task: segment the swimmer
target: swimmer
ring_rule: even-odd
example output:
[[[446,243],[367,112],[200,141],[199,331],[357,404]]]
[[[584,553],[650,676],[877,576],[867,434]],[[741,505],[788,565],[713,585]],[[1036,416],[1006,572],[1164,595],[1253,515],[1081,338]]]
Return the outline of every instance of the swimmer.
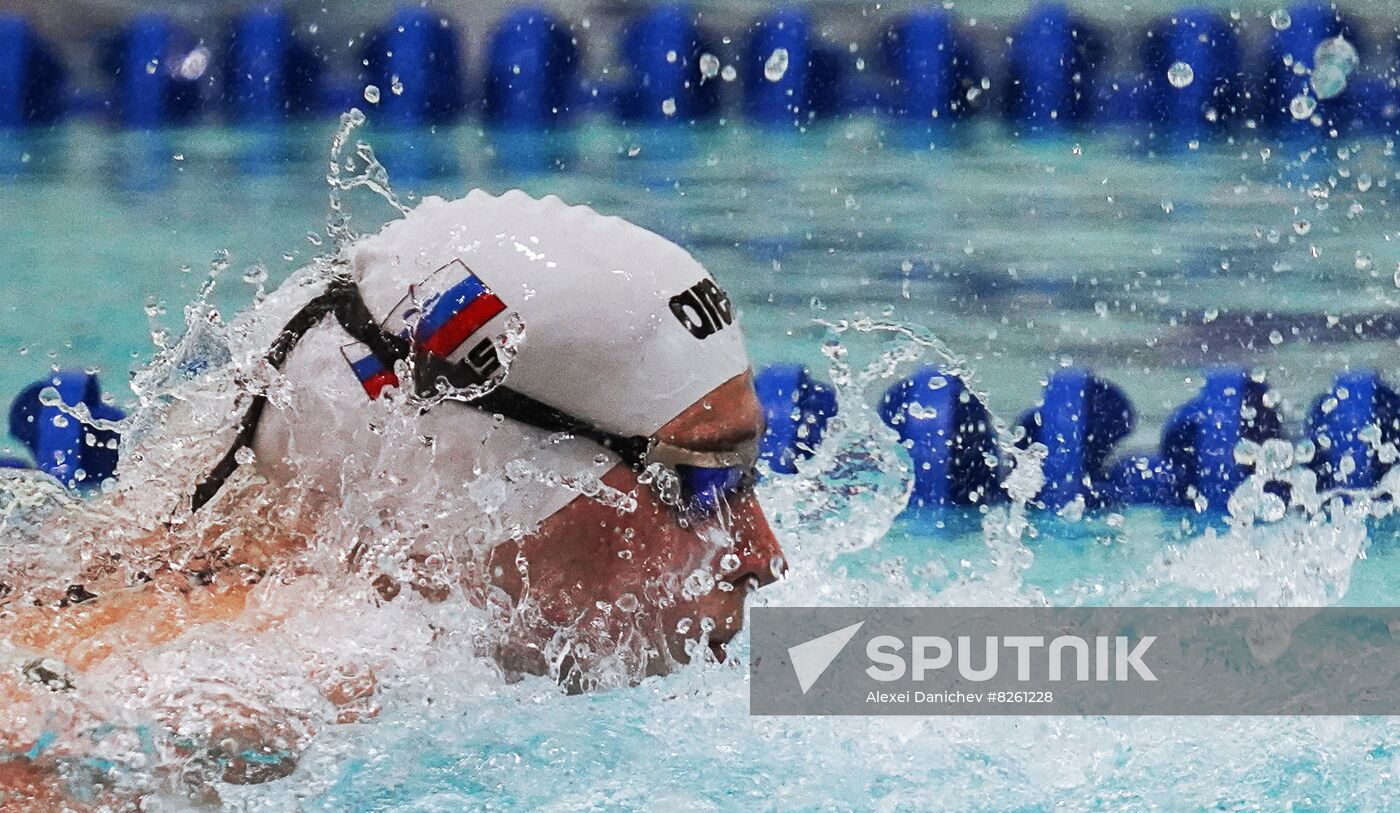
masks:
[[[299,527],[198,558],[199,566],[116,589],[86,581],[62,608],[0,605],[0,640],[61,665],[37,672],[53,681],[76,681],[127,646],[159,646],[207,622],[229,623],[253,612],[259,579],[299,553],[313,525],[352,505],[381,526],[355,528],[343,548],[346,589],[367,583],[379,602],[449,600],[454,594],[491,611],[500,624],[488,647],[505,676],[551,675],[572,691],[632,683],[698,660],[725,659],[725,646],[741,628],[748,593],[782,577],[786,562],[752,490],[763,417],[732,304],[706,270],[682,248],[633,224],[549,197],[473,192],[457,201],[428,198],[406,216],[344,250],[335,278],[307,284],[304,305],[274,331],[266,363],[281,374],[264,395],[243,395],[223,447],[172,514],[175,526],[245,511],[250,492],[262,501],[295,494]],[[352,708],[374,688],[330,684],[326,697]]]

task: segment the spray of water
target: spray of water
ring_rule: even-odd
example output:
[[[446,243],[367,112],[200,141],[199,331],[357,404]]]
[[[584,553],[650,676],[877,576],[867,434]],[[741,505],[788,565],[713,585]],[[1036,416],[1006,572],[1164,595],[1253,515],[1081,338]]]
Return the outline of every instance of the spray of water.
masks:
[[[464,487],[446,504],[433,480],[316,496],[297,478],[272,490],[251,465],[240,468],[220,502],[233,509],[192,516],[180,503],[227,445],[240,407],[256,392],[283,407],[293,386],[261,358],[271,335],[344,268],[343,250],[354,239],[345,192],[365,187],[403,210],[367,144],[346,152],[363,115],[344,116],[330,151],[330,251],[228,323],[208,302],[227,256],[214,258],[209,282],[186,310],[179,340],[158,335],[154,359],[132,379],[137,409],[124,423],[119,478],[97,498],[81,502],[49,479],[26,473],[0,473],[0,696],[0,752],[26,755],[86,795],[95,809],[215,807],[236,810],[640,809],[1096,809],[1268,808],[1281,799],[1328,797],[1382,809],[1392,802],[1397,726],[1384,720],[1280,720],[920,718],[762,719],[747,716],[746,642],[731,641],[730,658],[644,681],[627,661],[601,664],[593,685],[631,687],[576,699],[560,689],[572,632],[563,628],[544,654],[555,668],[544,678],[507,679],[490,654],[501,628],[532,612],[497,595],[470,595],[492,541],[526,534],[495,519],[503,493]],[[1042,447],[1021,448],[1003,420],[994,423],[1009,468],[1008,502],[984,508],[980,518],[988,568],[963,570],[936,587],[920,586],[898,562],[865,573],[851,563],[895,529],[913,486],[908,459],[871,404],[907,366],[930,356],[980,395],[976,371],[923,328],[858,319],[830,324],[826,353],[840,408],[821,446],[794,477],[766,479],[759,494],[791,560],[790,576],[753,600],[774,605],[1034,606],[1048,599],[1029,579]],[[1230,523],[1163,550],[1144,570],[1115,585],[1089,575],[1061,598],[1086,603],[1328,604],[1345,595],[1354,563],[1367,551],[1367,522],[1392,510],[1400,475],[1367,492],[1319,492],[1301,449],[1243,448],[1257,472],[1232,499]],[[97,636],[62,660],[19,642],[20,635],[86,612],[128,613],[120,634]],[[344,448],[391,449],[421,445],[410,400],[392,396]],[[635,499],[591,479],[548,471],[526,454],[507,473],[577,491],[626,513]],[[352,452],[341,464],[341,482],[385,482],[396,461]],[[841,339],[848,331],[887,335],[891,341],[874,358],[858,365]],[[215,566],[244,576],[213,590],[199,580]],[[1293,487],[1286,507],[1264,486],[1280,481]],[[266,540],[291,537],[299,544],[274,556]],[[35,620],[32,602],[68,607]],[[191,626],[170,622],[190,611],[209,621]],[[71,585],[100,595],[90,604]]]

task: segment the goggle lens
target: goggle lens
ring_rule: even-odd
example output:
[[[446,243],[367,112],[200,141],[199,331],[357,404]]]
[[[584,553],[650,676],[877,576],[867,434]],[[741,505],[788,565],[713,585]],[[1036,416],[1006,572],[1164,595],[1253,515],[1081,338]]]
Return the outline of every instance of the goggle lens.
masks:
[[[739,466],[717,467],[705,467],[677,465],[675,469],[679,481],[681,498],[686,509],[692,513],[703,516],[711,516],[718,512],[720,507],[744,490],[751,482],[750,473],[751,469]]]

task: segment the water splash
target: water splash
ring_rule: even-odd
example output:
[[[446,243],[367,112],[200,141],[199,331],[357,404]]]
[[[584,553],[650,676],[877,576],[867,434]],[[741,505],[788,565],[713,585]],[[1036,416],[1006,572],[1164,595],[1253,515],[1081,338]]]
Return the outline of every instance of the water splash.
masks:
[[[326,179],[330,187],[329,206],[331,215],[326,230],[336,247],[346,247],[358,237],[349,227],[350,216],[346,210],[342,193],[361,187],[369,188],[402,214],[408,211],[390,185],[387,171],[375,156],[371,145],[361,141],[356,141],[353,155],[347,153],[352,137],[366,122],[365,114],[356,107],[341,115],[339,126],[332,139]]]
[[[598,799],[622,809],[715,808],[715,799],[762,808],[1041,809],[1058,807],[1271,808],[1295,799],[1324,798],[1381,808],[1396,801],[1390,782],[1400,725],[1386,720],[973,719],[758,719],[747,716],[744,638],[732,643],[731,660],[586,698],[564,697],[554,675],[509,682],[489,656],[499,605],[480,610],[460,585],[479,574],[483,540],[524,531],[494,525],[500,495],[466,488],[449,504],[425,504],[438,483],[323,495],[331,510],[313,511],[311,490],[298,480],[272,492],[249,471],[229,483],[236,516],[182,517],[167,529],[176,502],[228,441],[230,418],[250,392],[286,404],[288,382],[260,360],[268,336],[344,266],[339,251],[354,238],[342,193],[364,186],[402,209],[368,148],[343,157],[359,121],[351,114],[337,134],[330,173],[333,253],[317,260],[255,306],[226,323],[208,303],[213,280],[185,311],[183,334],[163,341],[133,384],[139,406],[124,428],[120,489],[86,504],[32,473],[0,473],[0,525],[5,547],[0,608],[24,596],[59,602],[71,583],[163,608],[150,594],[184,596],[213,560],[261,578],[229,618],[159,641],[157,613],[135,627],[147,638],[74,675],[69,691],[23,691],[23,701],[0,712],[0,744],[39,748],[38,758],[113,799],[144,797],[180,810],[193,796],[233,810],[462,809],[492,803],[504,809],[565,808]],[[1030,578],[1041,448],[1019,449],[1014,431],[994,417],[1012,500],[981,514],[986,570],[963,569],[937,587],[921,586],[900,563],[870,575],[851,564],[897,529],[913,482],[907,459],[871,405],[904,367],[930,356],[986,402],[976,371],[938,337],[920,327],[857,318],[832,325],[825,351],[841,410],[821,447],[794,478],[769,478],[761,494],[792,562],[791,576],[755,599],[771,605],[1024,605],[1048,600]],[[1236,495],[1228,525],[1195,534],[1106,592],[1118,602],[1332,603],[1346,594],[1355,561],[1367,551],[1366,523],[1394,503],[1395,480],[1369,491],[1319,492],[1300,453],[1244,449],[1261,469]],[[416,448],[412,402],[391,397],[355,441],[379,438],[387,448]],[[351,454],[339,464],[354,482],[388,482],[393,460]],[[290,530],[302,540],[296,554],[275,563],[259,558],[264,540]],[[872,360],[856,359],[843,341],[852,332],[891,338]],[[1104,575],[1090,573],[1074,602],[1104,601]],[[1282,480],[1295,489],[1282,516],[1266,484]],[[0,663],[24,668],[37,653],[7,647]],[[559,483],[627,505],[591,480]],[[854,753],[862,760],[835,783],[829,767]],[[607,667],[618,684],[636,681],[627,663]],[[405,587],[391,602],[374,585],[382,578]],[[554,661],[570,648],[565,629],[546,653]],[[68,663],[40,663],[49,674],[67,675]],[[560,476],[535,466],[520,476]],[[210,264],[215,279],[228,258]]]

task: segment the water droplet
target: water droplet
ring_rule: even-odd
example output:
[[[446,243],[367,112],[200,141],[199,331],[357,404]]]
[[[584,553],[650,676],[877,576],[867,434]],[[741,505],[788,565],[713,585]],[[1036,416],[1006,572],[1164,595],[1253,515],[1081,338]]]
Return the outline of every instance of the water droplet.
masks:
[[[1279,330],[1274,330],[1269,333],[1268,339],[1271,345],[1280,345],[1283,341],[1283,337]]]
[[[1300,236],[1307,235],[1311,229],[1311,225],[1309,221],[1305,219],[1300,219],[1293,224],[1294,231]]]
[[[1167,75],[1168,80],[1173,87],[1180,88],[1184,88],[1190,85],[1194,79],[1194,71],[1191,65],[1182,61],[1177,61],[1172,64],[1168,70]]]
[[[675,115],[677,107],[676,102],[674,98],[667,98],[662,102],[661,109],[664,115],[668,117]]]
[[[764,67],[764,77],[771,82],[778,82],[784,77],[789,65],[789,54],[785,48],[776,48],[767,60]]]
[[[365,85],[363,96],[366,101],[372,104],[377,104],[380,99],[380,89],[374,84]]]
[[[1348,76],[1337,66],[1330,64],[1319,64],[1313,71],[1309,79],[1309,84],[1317,99],[1323,100],[1333,98],[1345,90]]]
[[[1270,23],[1275,30],[1283,31],[1290,27],[1292,22],[1291,17],[1288,11],[1284,9],[1277,9],[1270,16]]]
[[[719,58],[713,54],[709,53],[703,53],[699,59],[699,68],[702,78],[706,80],[715,78],[719,73],[721,65]]]
[[[1373,266],[1373,260],[1371,255],[1365,252],[1357,251],[1354,256],[1354,265],[1357,270],[1362,271],[1369,271]]]
[[[668,63],[674,64],[677,60],[678,56],[676,50],[671,50],[666,53],[665,58]]]
[[[1315,49],[1313,55],[1313,71],[1310,82],[1319,99],[1331,98],[1341,93],[1345,88],[1349,77],[1359,65],[1359,55],[1355,47],[1341,35],[1322,40]]]
[[[1290,102],[1289,107],[1290,112],[1293,117],[1298,120],[1304,120],[1309,118],[1313,113],[1316,107],[1316,100],[1311,96],[1305,93],[1294,97]]]
[[[391,83],[391,93],[396,96],[403,95],[404,87],[398,76],[393,76]]]
[[[727,82],[733,82],[737,77],[737,71],[733,65],[727,65],[723,67],[720,75],[723,80]]]

